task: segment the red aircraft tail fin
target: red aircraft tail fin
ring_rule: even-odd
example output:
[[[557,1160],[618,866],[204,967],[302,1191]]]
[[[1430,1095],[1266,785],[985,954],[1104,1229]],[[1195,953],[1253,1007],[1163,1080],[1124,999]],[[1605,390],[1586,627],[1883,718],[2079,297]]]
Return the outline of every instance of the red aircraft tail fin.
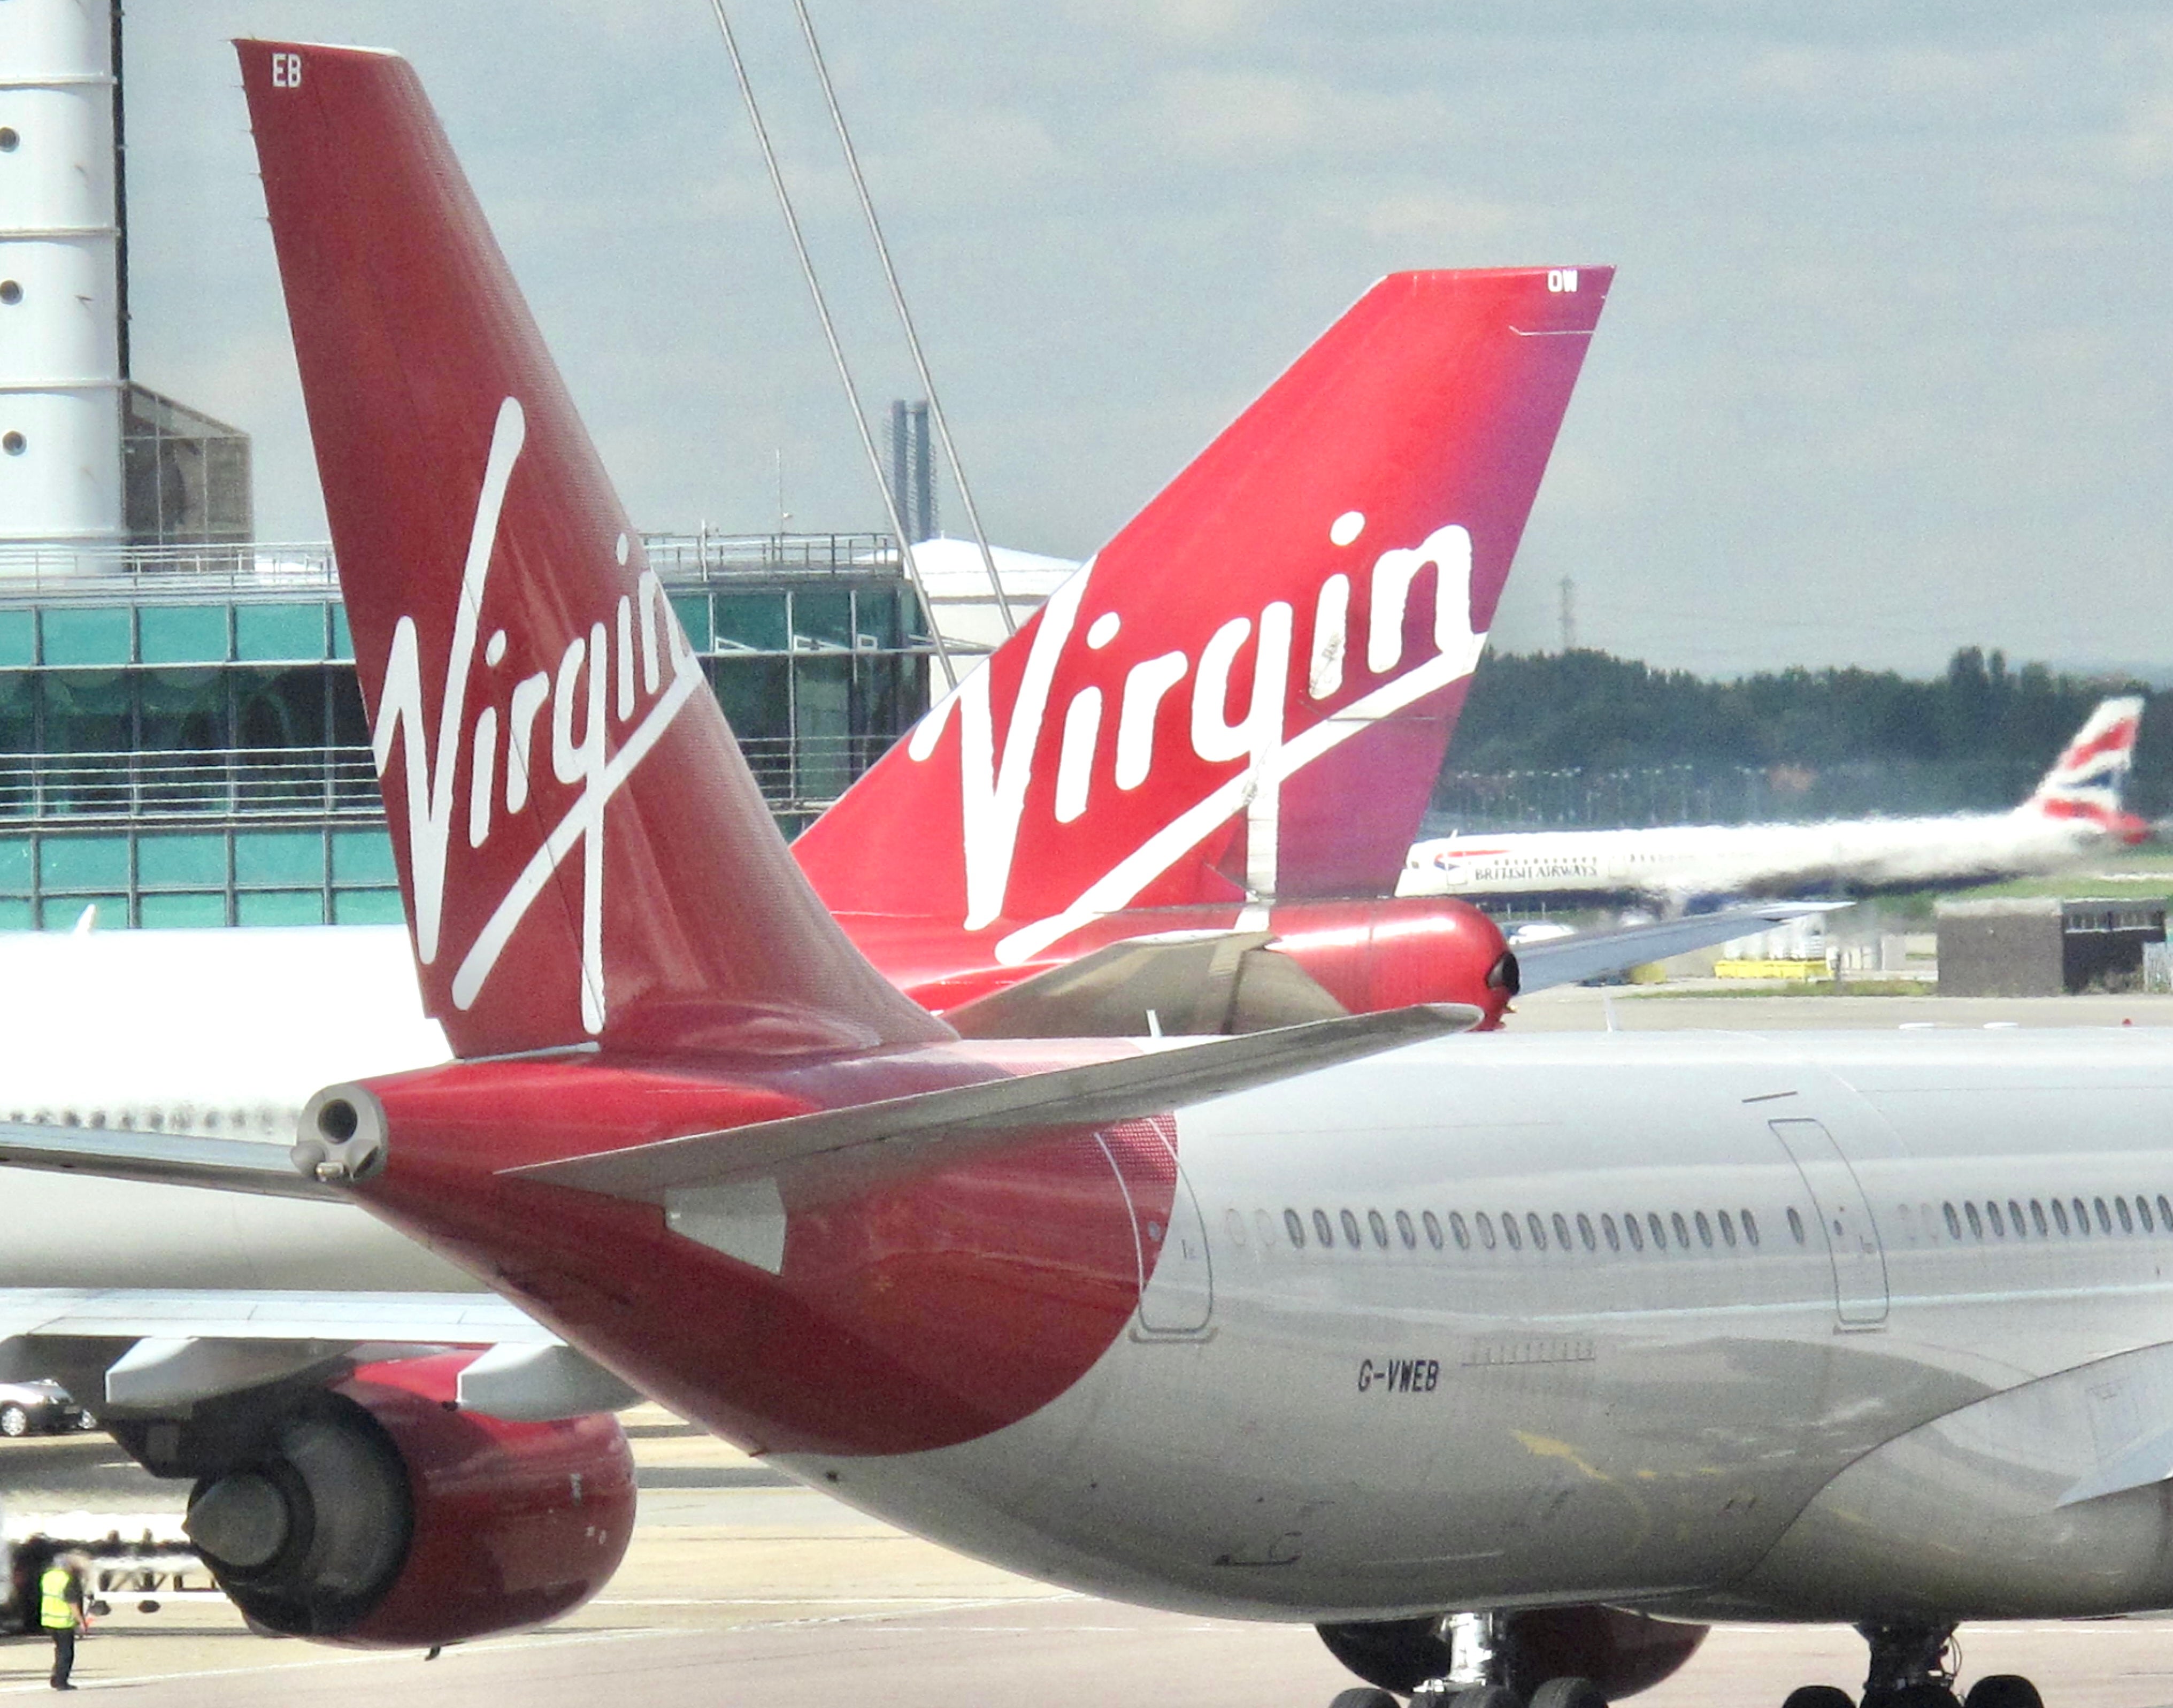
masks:
[[[998,933],[1000,957],[1024,960],[1088,917],[1129,907],[1264,897],[1390,894],[1402,870],[1612,276],[1610,268],[1397,274],[1375,286],[1009,641],[798,840],[794,852],[840,912],[946,913],[968,930]]]
[[[396,56],[354,50],[245,40],[238,46],[283,283],[426,1004],[462,1057],[580,1043],[657,1051],[864,1048],[949,1036],[865,962],[807,886],[779,836],[412,70]]]

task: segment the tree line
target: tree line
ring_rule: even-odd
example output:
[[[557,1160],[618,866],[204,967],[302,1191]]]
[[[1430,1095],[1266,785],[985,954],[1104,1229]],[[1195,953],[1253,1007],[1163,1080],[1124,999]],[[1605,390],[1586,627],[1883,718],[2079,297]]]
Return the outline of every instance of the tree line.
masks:
[[[2012,804],[2012,790],[2043,772],[2100,698],[2120,692],[2149,693],[2138,682],[2053,671],[2037,662],[2011,668],[2003,651],[1970,647],[1956,651],[1940,676],[1918,680],[1890,671],[1792,668],[1722,682],[1588,649],[1545,654],[1488,653],[1472,685],[1448,756],[1444,788],[1456,774],[1581,771],[1588,775],[1661,767],[1756,768],[1814,778],[1823,771],[1890,767],[1897,775],[1934,770],[1958,779],[1976,808]],[[2128,797],[2131,809],[2155,816],[2173,803],[2173,705],[2145,717]]]

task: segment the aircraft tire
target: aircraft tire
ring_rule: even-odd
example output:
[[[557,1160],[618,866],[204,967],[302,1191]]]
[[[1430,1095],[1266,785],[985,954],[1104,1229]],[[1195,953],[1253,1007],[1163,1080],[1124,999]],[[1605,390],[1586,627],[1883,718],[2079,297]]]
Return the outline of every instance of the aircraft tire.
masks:
[[[1813,1684],[1797,1687],[1784,1700],[1782,1708],[1858,1708],[1854,1701],[1847,1691],[1831,1685]]]
[[[1593,1680],[1580,1677],[1563,1676],[1548,1678],[1533,1692],[1529,1708],[1607,1708],[1607,1698]]]
[[[1331,1700],[1330,1708],[1399,1708],[1397,1699],[1388,1692],[1370,1686],[1358,1686],[1341,1691]]]
[[[2024,1675],[1997,1674],[1983,1677],[1972,1684],[1964,1698],[1963,1708],[2044,1708],[2041,1696],[2034,1683]]]

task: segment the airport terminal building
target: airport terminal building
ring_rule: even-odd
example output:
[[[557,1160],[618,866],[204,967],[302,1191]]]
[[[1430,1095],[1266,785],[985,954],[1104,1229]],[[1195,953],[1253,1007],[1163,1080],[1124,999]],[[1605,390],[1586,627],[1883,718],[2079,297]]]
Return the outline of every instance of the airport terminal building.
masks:
[[[381,923],[402,918],[395,870],[330,550],[233,544],[135,545],[89,557],[78,548],[0,547],[0,929],[68,929],[94,903],[99,928]],[[834,798],[926,709],[934,642],[895,544],[887,535],[646,536],[646,547],[758,779],[788,832]]]
[[[120,13],[116,7],[39,4],[0,14],[10,104],[0,143],[0,929],[71,928],[94,903],[100,928],[396,922],[402,912],[330,547],[259,541],[248,432],[143,384],[130,366]],[[943,651],[959,671],[1008,631],[987,583],[998,572],[1021,616],[1076,565],[1006,552],[1001,569],[936,534],[928,407],[899,402],[892,412],[894,505],[915,546],[910,565],[890,534],[644,535],[647,552],[781,825],[793,832],[834,798],[925,710]]]

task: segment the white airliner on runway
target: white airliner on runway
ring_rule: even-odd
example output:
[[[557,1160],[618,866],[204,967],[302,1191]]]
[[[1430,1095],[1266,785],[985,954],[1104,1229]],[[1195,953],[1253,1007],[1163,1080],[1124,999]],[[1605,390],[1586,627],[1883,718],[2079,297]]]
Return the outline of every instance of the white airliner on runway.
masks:
[[[1456,836],[1414,844],[1397,892],[1401,896],[1637,897],[1676,909],[1696,900],[1723,897],[1858,893],[1875,890],[1955,886],[2062,869],[2111,846],[2142,840],[2147,827],[2122,808],[2121,797],[2143,708],[2140,697],[2103,700],[2028,800],[2008,812],[1827,822]]]

